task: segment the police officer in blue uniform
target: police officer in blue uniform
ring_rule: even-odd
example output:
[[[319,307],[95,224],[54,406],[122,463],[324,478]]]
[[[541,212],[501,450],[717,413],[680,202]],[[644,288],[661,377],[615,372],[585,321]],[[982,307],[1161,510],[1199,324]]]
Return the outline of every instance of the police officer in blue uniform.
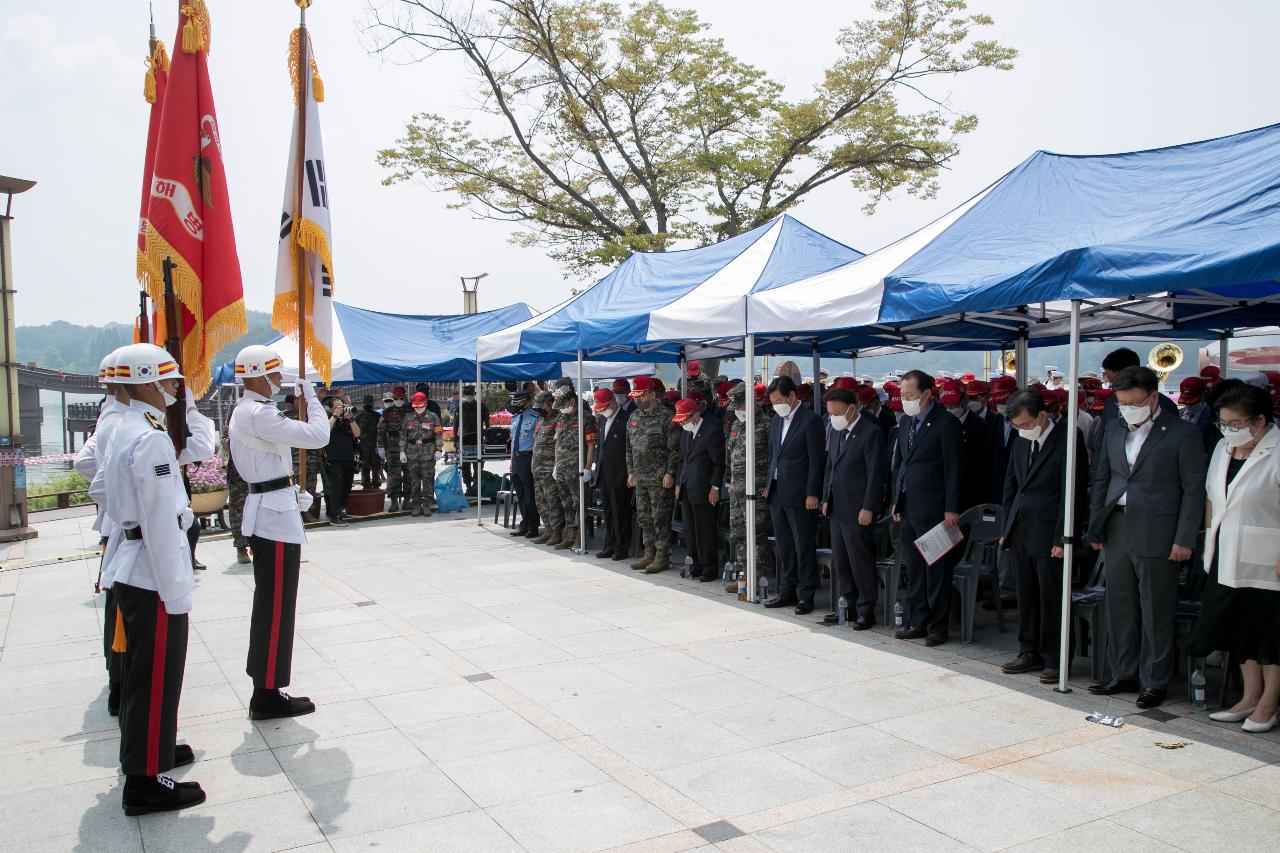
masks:
[[[510,535],[533,539],[538,537],[540,520],[535,499],[532,463],[534,437],[539,418],[537,411],[531,407],[531,394],[527,391],[519,391],[513,394],[510,408],[515,413],[510,425],[510,437],[512,458],[511,475],[521,516],[521,523]]]

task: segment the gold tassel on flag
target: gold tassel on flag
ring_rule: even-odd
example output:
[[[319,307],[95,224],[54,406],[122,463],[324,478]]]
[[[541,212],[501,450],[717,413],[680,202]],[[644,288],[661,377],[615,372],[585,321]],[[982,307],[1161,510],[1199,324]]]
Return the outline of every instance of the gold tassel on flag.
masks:
[[[182,49],[184,53],[190,54],[209,51],[211,30],[208,10],[203,0],[192,0],[181,8],[181,14],[187,18],[182,29]]]
[[[167,74],[170,66],[170,62],[164,42],[156,39],[152,53],[146,60],[147,69],[144,79],[144,98],[148,104],[155,104],[157,97],[156,69],[158,68]]]

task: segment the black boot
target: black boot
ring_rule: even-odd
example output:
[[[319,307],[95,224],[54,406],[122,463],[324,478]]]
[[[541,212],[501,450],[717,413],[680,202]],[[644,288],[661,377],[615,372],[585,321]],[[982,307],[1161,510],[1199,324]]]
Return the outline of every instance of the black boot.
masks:
[[[178,782],[167,776],[128,775],[125,782],[123,797],[123,806],[126,816],[138,816],[152,813],[178,810],[203,803],[207,796],[197,782]]]
[[[308,714],[315,711],[315,705],[306,697],[293,697],[283,691],[255,688],[250,704],[249,715],[252,720],[292,717]]]

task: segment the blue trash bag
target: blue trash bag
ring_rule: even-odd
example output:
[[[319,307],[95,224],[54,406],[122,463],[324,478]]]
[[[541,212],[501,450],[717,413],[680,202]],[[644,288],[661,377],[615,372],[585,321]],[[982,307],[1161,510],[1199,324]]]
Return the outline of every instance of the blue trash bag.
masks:
[[[443,468],[436,476],[434,485],[436,497],[436,512],[443,513],[459,512],[467,509],[470,505],[468,500],[464,495],[460,473],[456,465],[450,465]]]

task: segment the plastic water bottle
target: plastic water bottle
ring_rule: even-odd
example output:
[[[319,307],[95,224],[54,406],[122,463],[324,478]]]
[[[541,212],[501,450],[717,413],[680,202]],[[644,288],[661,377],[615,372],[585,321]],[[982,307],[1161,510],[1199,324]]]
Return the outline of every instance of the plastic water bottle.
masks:
[[[842,625],[847,623],[848,607],[846,598],[842,596],[838,599],[837,612],[837,623]]]
[[[1198,668],[1191,674],[1190,681],[1191,703],[1194,708],[1198,710],[1207,710],[1206,693],[1206,680],[1202,668]]]
[[[735,578],[735,564],[731,561],[726,561],[723,568],[722,577],[723,581],[727,583]]]
[[[691,556],[686,555],[683,562],[680,575],[683,578],[687,578],[690,576],[693,562]]]
[[[769,583],[767,574],[761,573],[758,578],[758,600],[761,604],[768,598],[768,589]]]
[[[900,630],[904,627],[904,613],[902,605],[900,601],[895,602],[894,611],[894,623],[895,629]]]
[[[739,601],[747,601],[746,572],[738,572],[738,588],[737,597]]]

